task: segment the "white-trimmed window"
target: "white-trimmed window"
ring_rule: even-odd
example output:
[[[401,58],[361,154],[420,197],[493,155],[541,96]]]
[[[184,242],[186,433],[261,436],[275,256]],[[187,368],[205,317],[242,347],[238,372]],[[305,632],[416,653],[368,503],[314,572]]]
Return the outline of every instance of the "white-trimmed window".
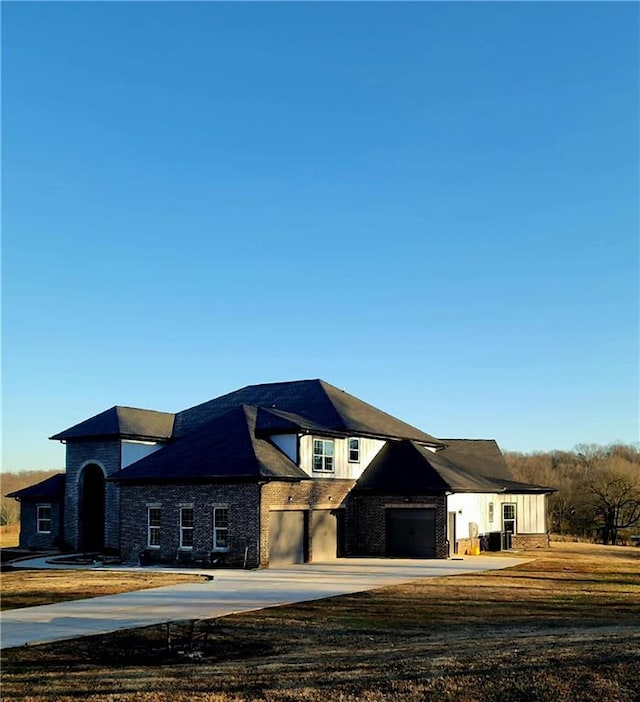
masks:
[[[219,505],[213,507],[213,549],[216,551],[227,551],[229,547],[229,510],[227,505]]]
[[[147,546],[151,548],[160,548],[161,518],[161,509],[158,507],[148,507],[147,512],[147,521],[148,527],[147,542]]]
[[[360,438],[348,438],[348,462],[353,463],[360,463]]]
[[[489,501],[488,506],[488,521],[489,523],[493,523],[494,519],[494,503]]]
[[[334,440],[313,439],[313,472],[334,472]]]
[[[516,504],[512,503],[505,503],[502,505],[503,531],[515,534],[516,532]]]
[[[193,507],[182,507],[180,510],[180,549],[192,549],[194,541],[193,537],[194,529],[194,511]]]
[[[51,504],[42,504],[37,506],[37,533],[51,533]]]

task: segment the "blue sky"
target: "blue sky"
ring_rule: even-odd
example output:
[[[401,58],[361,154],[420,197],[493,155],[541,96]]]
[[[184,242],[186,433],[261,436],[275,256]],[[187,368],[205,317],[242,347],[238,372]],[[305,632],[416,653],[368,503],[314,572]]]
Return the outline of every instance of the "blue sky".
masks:
[[[571,447],[580,442],[638,441],[638,5],[630,3],[2,3],[3,341],[4,470],[62,468],[65,450],[46,437],[117,403],[174,412],[249,383],[319,377],[439,437],[496,438],[504,449],[529,451]]]

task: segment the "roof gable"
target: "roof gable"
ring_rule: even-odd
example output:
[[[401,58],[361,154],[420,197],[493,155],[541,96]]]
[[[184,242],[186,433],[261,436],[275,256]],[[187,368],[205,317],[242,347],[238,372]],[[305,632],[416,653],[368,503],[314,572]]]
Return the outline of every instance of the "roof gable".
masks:
[[[467,492],[490,493],[506,492],[515,493],[551,492],[551,488],[517,482],[509,478],[487,475],[477,466],[482,466],[482,460],[484,450],[495,458],[493,449],[489,450],[488,445],[493,444],[499,453],[499,449],[493,441],[479,441],[478,444],[484,444],[476,458],[477,465],[473,466],[468,454],[472,454],[472,446],[466,446],[465,464],[452,460],[456,457],[451,453],[447,457],[447,450],[434,452],[416,442],[410,441],[388,442],[363,473],[353,491],[368,491],[392,494],[406,494],[413,495],[432,492]],[[493,470],[491,465],[486,470]]]

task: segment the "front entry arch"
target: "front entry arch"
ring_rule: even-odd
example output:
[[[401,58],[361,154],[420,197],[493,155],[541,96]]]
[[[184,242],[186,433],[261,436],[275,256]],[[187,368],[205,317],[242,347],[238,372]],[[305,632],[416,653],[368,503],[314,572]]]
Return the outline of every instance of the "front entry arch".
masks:
[[[102,469],[96,464],[88,464],[82,470],[79,480],[79,521],[78,528],[80,549],[84,551],[103,551],[105,542],[105,478]]]

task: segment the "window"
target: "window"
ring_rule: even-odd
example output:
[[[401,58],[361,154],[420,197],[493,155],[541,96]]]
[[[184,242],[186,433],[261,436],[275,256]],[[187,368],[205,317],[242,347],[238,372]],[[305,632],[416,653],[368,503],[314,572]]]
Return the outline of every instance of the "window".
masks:
[[[45,505],[37,505],[37,533],[51,533],[51,507],[50,503]]]
[[[494,519],[494,504],[493,502],[489,502],[488,507],[488,519],[489,523],[493,523]]]
[[[224,551],[228,550],[229,546],[228,534],[229,530],[229,511],[227,506],[219,506],[214,508],[213,513],[213,549],[219,551]]]
[[[334,450],[334,444],[333,440],[326,440],[314,439],[313,446],[313,472],[333,472],[334,468],[333,464]]]
[[[359,463],[360,461],[360,440],[357,438],[349,438],[348,441],[348,462]]]
[[[511,503],[503,504],[503,531],[508,532],[512,534],[516,533],[516,505]]]
[[[180,509],[180,548],[185,549],[193,549],[194,516],[194,509],[191,507],[184,507]]]
[[[161,509],[156,507],[148,507],[148,531],[147,546],[153,548],[159,548],[160,544],[161,511]]]

